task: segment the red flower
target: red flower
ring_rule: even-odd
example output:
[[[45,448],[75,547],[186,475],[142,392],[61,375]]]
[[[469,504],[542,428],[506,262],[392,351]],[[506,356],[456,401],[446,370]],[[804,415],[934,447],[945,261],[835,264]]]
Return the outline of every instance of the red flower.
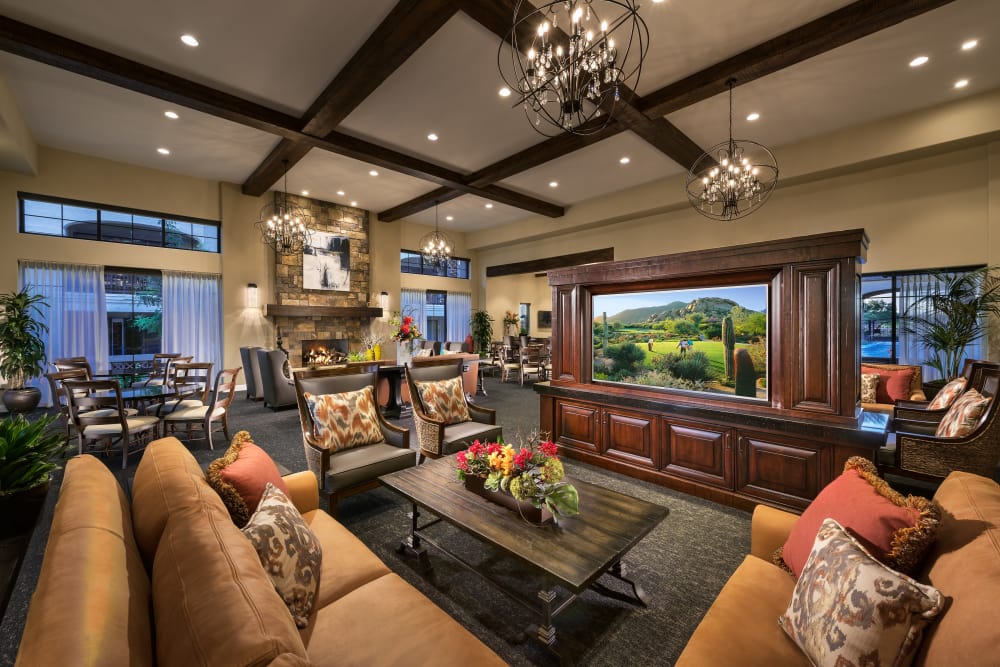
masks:
[[[532,456],[532,451],[523,447],[515,456],[513,462],[514,466],[522,470],[525,470]]]
[[[542,442],[539,447],[542,453],[548,456],[558,456],[558,447],[554,443],[550,441]]]
[[[410,325],[405,323],[401,326],[401,332],[404,334],[409,334],[410,332]]]
[[[497,453],[502,450],[502,446],[498,443],[494,443],[487,444],[486,451],[487,454]]]
[[[408,327],[408,325],[412,324],[412,320],[413,321],[411,316],[405,316],[403,319],[403,325]]]

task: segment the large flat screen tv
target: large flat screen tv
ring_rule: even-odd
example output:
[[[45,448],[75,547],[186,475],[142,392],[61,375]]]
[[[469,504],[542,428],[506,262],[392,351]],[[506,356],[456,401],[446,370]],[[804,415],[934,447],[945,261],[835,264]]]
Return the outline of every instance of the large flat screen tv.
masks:
[[[746,284],[740,285],[598,294],[592,297],[593,329],[592,341],[593,353],[592,373],[594,383],[612,383],[675,392],[727,395],[739,400],[768,401],[768,284]]]

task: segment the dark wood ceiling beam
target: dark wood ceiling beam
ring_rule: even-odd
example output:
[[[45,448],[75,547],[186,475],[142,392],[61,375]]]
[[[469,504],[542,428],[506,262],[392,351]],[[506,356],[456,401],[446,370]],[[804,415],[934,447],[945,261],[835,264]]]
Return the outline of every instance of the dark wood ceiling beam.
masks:
[[[301,119],[300,129],[306,134],[323,136],[332,131],[379,86],[458,11],[450,0],[401,0],[390,12],[315,101]],[[287,140],[282,140],[245,181],[242,187],[244,194],[258,196],[269,189],[282,175],[286,161],[292,167],[308,152],[309,147]]]
[[[726,91],[728,79],[733,78],[741,85],[791,66],[914,17],[950,3],[955,0],[860,0],[844,7],[642,97],[637,103],[638,108],[649,118],[661,117]]]
[[[486,277],[494,277],[548,271],[553,269],[578,266],[594,263],[614,260],[614,247],[607,247],[583,252],[501,265],[487,266],[486,271]]]
[[[377,214],[378,221],[391,222],[402,219],[433,207],[438,204],[455,199],[465,194],[454,189],[446,187],[441,187],[407,201]]]

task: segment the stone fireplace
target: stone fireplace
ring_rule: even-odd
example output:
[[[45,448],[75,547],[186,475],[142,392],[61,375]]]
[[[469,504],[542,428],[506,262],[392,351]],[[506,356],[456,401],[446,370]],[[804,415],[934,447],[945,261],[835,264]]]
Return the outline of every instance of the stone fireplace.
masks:
[[[301,340],[301,366],[334,364],[345,362],[349,350],[349,339],[317,339],[309,340]]]

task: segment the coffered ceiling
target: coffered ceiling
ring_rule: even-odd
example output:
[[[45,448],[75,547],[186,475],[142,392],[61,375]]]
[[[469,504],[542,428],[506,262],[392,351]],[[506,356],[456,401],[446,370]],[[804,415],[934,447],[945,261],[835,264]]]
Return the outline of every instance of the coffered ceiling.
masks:
[[[289,158],[288,190],[373,211],[381,217],[433,224],[436,199],[442,229],[481,230],[539,213],[553,217],[574,204],[685,171],[688,155],[725,139],[728,101],[724,80],[736,74],[734,133],[779,148],[785,144],[1000,87],[1000,3],[993,0],[815,0],[811,2],[726,0],[709,3],[675,0],[644,3],[640,12],[650,27],[650,49],[630,112],[618,126],[590,144],[567,137],[548,140],[533,131],[522,110],[497,94],[502,85],[496,65],[502,29],[512,15],[512,0],[299,0],[293,3],[237,0],[151,2],[143,1],[0,0],[0,69],[36,142],[47,146],[244,186],[250,194],[280,186],[281,159]],[[178,40],[183,33],[195,34],[201,44],[195,49]],[[931,58],[922,68],[907,65],[918,54]],[[977,48],[962,51],[961,43],[977,38]],[[745,120],[751,110],[761,115],[755,123]],[[179,119],[166,119],[165,110],[176,110]]]

